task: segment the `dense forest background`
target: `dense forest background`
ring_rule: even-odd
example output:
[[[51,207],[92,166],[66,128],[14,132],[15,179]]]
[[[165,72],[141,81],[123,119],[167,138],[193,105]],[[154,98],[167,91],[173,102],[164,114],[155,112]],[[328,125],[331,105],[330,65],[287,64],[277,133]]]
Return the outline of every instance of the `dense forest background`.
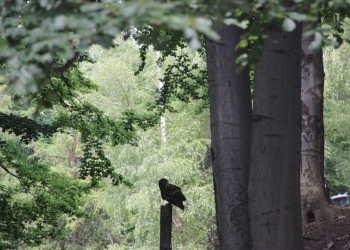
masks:
[[[193,101],[189,103],[174,101],[172,105],[174,112],[165,112],[163,124],[142,132],[138,132],[137,145],[106,146],[105,151],[114,168],[132,183],[131,188],[123,185],[114,187],[109,179],[101,179],[99,187],[92,190],[84,196],[79,207],[92,215],[88,219],[80,218],[74,219],[60,218],[59,226],[67,230],[62,239],[53,241],[48,238],[38,249],[112,249],[157,249],[159,242],[159,214],[160,206],[165,204],[161,199],[158,183],[159,179],[165,177],[177,185],[181,186],[188,200],[185,212],[176,209],[173,219],[174,225],[174,245],[188,249],[204,249],[217,243],[215,228],[215,210],[210,157],[208,150],[210,141],[208,108],[205,108],[202,101]],[[142,113],[156,99],[160,79],[164,70],[175,58],[169,58],[161,69],[157,64],[157,56],[154,50],[149,51],[145,68],[138,76],[134,74],[140,63],[139,48],[134,40],[125,41],[120,37],[115,40],[115,48],[107,50],[99,46],[92,47],[89,53],[94,63],[84,62],[79,65],[82,72],[97,85],[98,89],[80,97],[80,101],[86,101],[96,106],[112,119],[116,119],[122,116],[125,110],[134,110]],[[2,139],[13,141],[28,158],[50,166],[51,170],[73,178],[77,178],[83,152],[78,131],[71,129],[66,133],[59,133],[48,139],[42,138],[27,145],[19,142],[19,138],[11,134],[2,133]],[[1,102],[1,111],[33,118],[37,105],[35,101],[24,98],[14,101],[9,91],[3,86]],[[52,121],[63,108],[58,105],[40,112],[38,119],[47,122]],[[181,50],[177,53],[188,53],[191,63],[197,63],[200,67],[204,67],[204,61],[198,53],[189,49]],[[11,185],[13,178],[3,171],[1,185]]]
[[[348,149],[350,141],[348,111],[349,45],[341,42],[350,40],[346,4],[329,2],[326,10],[319,1],[303,7],[297,0],[295,7],[267,0],[266,5],[238,1],[235,10],[228,14],[226,7],[233,8],[229,0],[221,6],[188,4],[148,2],[141,5],[136,2],[68,2],[64,4],[60,1],[20,2],[4,1],[1,13],[0,66],[1,70],[0,141],[0,249],[159,249],[159,208],[163,204],[157,182],[163,177],[180,187],[187,198],[184,211],[174,208],[172,245],[174,249],[229,249],[237,243],[239,249],[285,248],[298,249],[302,246],[299,194],[299,153],[300,111],[299,87],[301,54],[301,21],[311,22],[313,27],[303,27],[313,40],[309,47],[323,49],[326,80],[324,90],[325,154],[325,177],[329,196],[349,190],[350,171]],[[318,18],[321,11],[326,25],[319,26]],[[323,131],[316,131],[315,139],[323,140]],[[275,63],[276,69],[266,66]],[[316,210],[310,206],[310,213]]]
[[[347,126],[349,112],[348,111],[349,99],[347,95],[349,88],[347,78],[349,71],[348,67],[346,66],[349,61],[347,56],[349,52],[349,47],[347,44],[337,49],[327,47],[324,49],[325,83],[325,100],[324,109],[325,131],[325,174],[328,186],[332,195],[349,191],[349,176],[348,174],[349,158],[347,154],[349,143],[348,124]],[[345,29],[346,38],[350,36],[348,22]]]

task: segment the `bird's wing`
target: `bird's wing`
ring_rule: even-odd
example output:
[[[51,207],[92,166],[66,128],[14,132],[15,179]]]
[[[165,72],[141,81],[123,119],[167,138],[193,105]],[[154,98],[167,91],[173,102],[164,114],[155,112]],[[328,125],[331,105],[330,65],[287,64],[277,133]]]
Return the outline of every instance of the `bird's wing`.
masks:
[[[185,201],[186,199],[182,192],[181,193],[181,188],[177,186],[170,184],[169,187],[171,195],[174,199],[178,200]]]

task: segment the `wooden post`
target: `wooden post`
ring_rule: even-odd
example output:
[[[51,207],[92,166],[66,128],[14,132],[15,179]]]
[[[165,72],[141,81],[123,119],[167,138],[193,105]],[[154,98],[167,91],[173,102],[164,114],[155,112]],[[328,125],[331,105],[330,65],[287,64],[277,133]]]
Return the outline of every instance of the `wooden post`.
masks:
[[[172,222],[172,208],[171,204],[168,203],[167,205],[161,206],[160,217],[160,250],[171,250],[171,242]]]

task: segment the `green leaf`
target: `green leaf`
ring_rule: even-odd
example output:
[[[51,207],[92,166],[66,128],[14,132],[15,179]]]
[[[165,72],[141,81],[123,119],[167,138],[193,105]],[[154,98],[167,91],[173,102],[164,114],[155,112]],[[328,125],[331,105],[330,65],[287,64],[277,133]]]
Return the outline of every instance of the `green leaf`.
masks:
[[[295,21],[294,21],[290,18],[285,18],[282,25],[283,30],[289,32],[293,31],[296,27],[296,25]]]
[[[239,21],[236,19],[232,18],[228,18],[224,20],[224,23],[227,25],[234,25],[243,29],[246,29],[248,27],[249,23],[249,21],[247,20]]]
[[[320,49],[322,45],[323,37],[321,33],[320,32],[316,32],[314,35],[314,40],[310,43],[309,48],[311,50],[315,50]]]
[[[4,39],[0,39],[0,50],[7,46],[7,41]]]
[[[287,12],[287,15],[292,19],[296,21],[317,21],[317,16],[309,15],[296,12]]]

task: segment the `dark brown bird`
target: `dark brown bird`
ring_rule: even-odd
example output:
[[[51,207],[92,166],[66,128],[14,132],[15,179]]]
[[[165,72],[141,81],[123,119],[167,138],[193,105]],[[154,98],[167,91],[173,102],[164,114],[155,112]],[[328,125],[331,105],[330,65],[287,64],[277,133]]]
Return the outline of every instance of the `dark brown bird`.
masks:
[[[167,179],[161,179],[159,182],[159,187],[161,191],[161,193],[162,199],[168,201],[169,203],[174,205],[184,210],[183,200],[184,202],[186,199],[182,192],[180,187],[170,184],[169,183]]]

